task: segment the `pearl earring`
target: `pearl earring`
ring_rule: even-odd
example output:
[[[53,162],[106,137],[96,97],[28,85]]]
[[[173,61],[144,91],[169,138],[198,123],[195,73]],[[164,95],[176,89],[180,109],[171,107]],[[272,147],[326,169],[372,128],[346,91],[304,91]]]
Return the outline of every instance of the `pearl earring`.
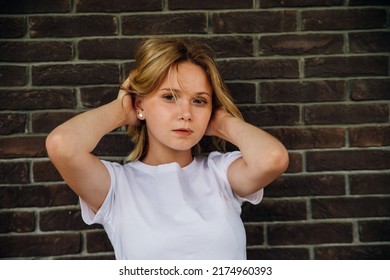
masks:
[[[139,118],[143,118],[144,117],[143,113],[138,113]]]

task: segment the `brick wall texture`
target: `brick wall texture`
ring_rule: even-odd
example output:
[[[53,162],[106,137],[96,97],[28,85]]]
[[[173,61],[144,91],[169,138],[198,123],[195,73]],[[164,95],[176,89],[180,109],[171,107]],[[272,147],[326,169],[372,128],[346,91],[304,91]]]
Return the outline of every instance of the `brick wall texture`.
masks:
[[[274,135],[286,145],[290,154],[290,166],[285,174],[266,188],[264,201],[258,206],[244,204],[242,216],[247,231],[248,259],[390,259],[390,68],[390,8],[388,0],[222,0],[218,1],[198,0],[50,0],[0,0],[0,259],[114,259],[112,248],[101,226],[87,226],[82,222],[77,197],[65,184],[48,159],[44,144],[47,134],[56,126],[80,112],[106,103],[115,98],[119,85],[132,67],[135,46],[140,39],[156,35],[195,37],[206,42],[215,50],[219,68],[246,120]],[[122,160],[132,147],[123,127],[104,137],[93,153],[108,160]]]

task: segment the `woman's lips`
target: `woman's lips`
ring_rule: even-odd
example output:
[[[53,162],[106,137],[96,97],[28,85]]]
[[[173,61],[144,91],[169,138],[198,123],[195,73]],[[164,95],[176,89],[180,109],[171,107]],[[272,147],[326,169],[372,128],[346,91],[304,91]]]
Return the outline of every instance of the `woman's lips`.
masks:
[[[186,128],[181,128],[177,129],[172,130],[177,134],[181,136],[188,136],[192,134],[194,132],[190,129]]]

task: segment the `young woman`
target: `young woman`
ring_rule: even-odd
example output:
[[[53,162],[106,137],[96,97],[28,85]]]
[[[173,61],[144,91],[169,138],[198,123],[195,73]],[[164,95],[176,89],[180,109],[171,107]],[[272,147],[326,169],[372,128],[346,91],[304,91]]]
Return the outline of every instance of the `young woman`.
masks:
[[[242,202],[247,201],[256,204],[262,199],[263,188],[284,172],[288,164],[288,154],[283,145],[273,137],[262,130],[244,122],[237,108],[232,101],[217,69],[209,48],[203,45],[177,38],[156,38],[145,41],[140,47],[136,55],[136,66],[119,90],[118,98],[110,103],[76,116],[53,130],[48,137],[46,143],[49,156],[67,183],[79,195],[84,222],[88,224],[99,223],[103,225],[113,246],[117,259],[246,259],[246,241],[244,228],[240,216]],[[126,124],[136,147],[129,156],[129,162],[123,165],[101,160],[91,153],[102,137],[113,130]],[[240,150],[228,153],[212,152],[208,155],[197,154],[199,142],[205,135],[234,144]]]

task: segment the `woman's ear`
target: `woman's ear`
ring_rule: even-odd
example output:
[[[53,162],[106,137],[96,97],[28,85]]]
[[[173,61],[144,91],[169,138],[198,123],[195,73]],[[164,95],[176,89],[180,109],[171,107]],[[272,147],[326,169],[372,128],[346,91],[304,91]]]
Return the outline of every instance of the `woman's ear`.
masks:
[[[135,106],[137,116],[139,120],[144,120],[145,118],[145,116],[142,104],[143,103],[143,99],[144,98],[136,96],[134,102],[134,108]]]

